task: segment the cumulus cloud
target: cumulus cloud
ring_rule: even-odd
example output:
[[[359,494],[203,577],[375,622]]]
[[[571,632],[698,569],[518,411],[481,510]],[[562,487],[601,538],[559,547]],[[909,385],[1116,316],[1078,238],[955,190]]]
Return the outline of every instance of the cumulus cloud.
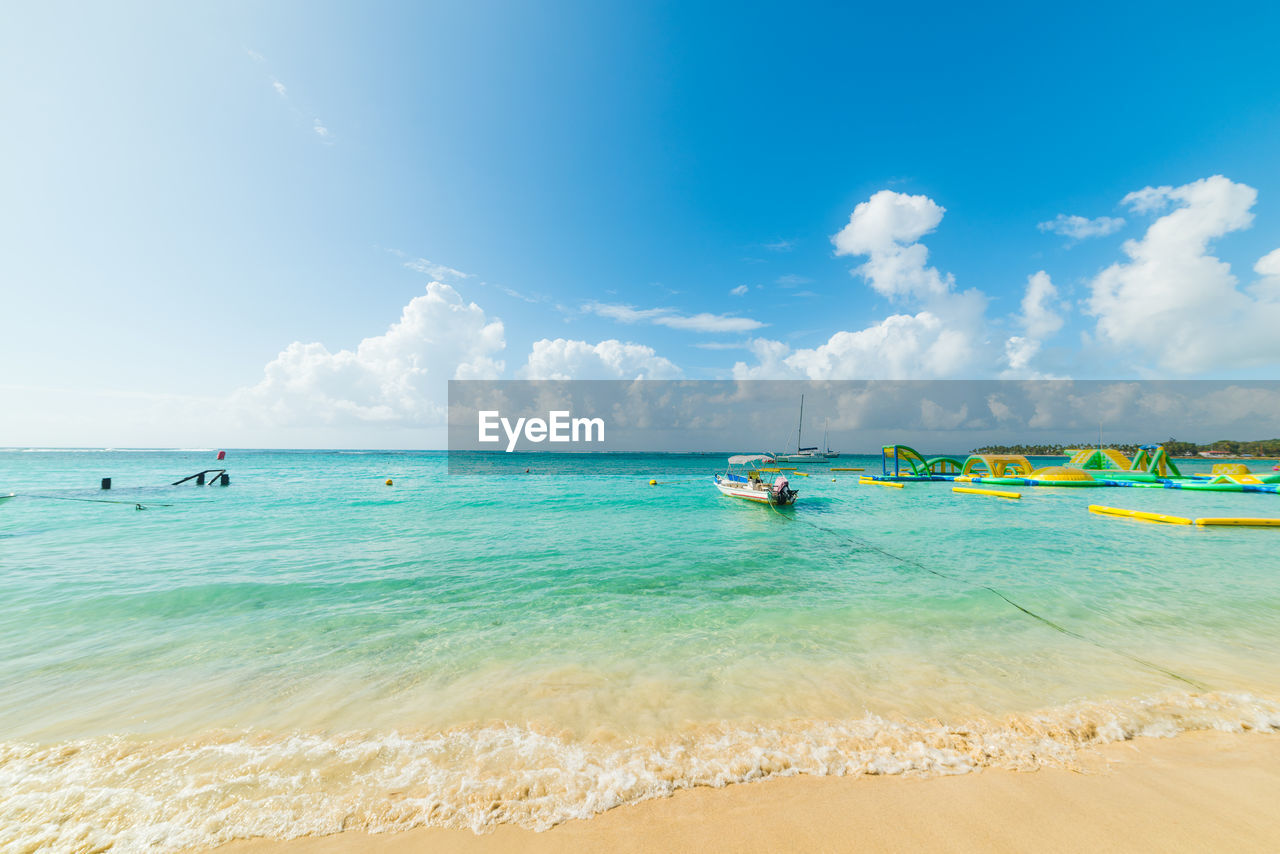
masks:
[[[1004,358],[1007,368],[1002,377],[1044,378],[1032,368],[1032,361],[1041,349],[1043,341],[1061,329],[1064,322],[1062,314],[1066,307],[1058,301],[1058,292],[1047,272],[1042,270],[1028,277],[1025,294],[1021,302],[1021,313],[1012,319],[1022,328],[1022,334],[1009,337],[1005,344]]]
[[[745,295],[749,290],[748,286],[744,284],[733,288],[729,291],[730,295],[739,296]]]
[[[275,90],[282,97],[287,97],[287,87],[278,80],[274,78],[272,80],[272,85]]]
[[[782,342],[758,338],[748,344],[756,363],[737,362],[733,369],[734,378],[895,379],[955,376],[973,368],[984,346],[984,316],[987,298],[976,289],[956,293],[953,277],[927,265],[928,248],[917,240],[937,227],[946,211],[931,199],[883,190],[856,206],[848,225],[831,238],[838,255],[865,255],[869,259],[851,272],[864,278],[874,290],[897,301],[918,303],[915,313],[899,312],[861,329],[838,331],[819,347],[794,349]]]
[[[1177,187],[1148,187],[1125,196],[1124,203],[1137,212],[1169,211],[1152,223],[1141,239],[1126,241],[1122,248],[1128,260],[1111,264],[1093,279],[1087,309],[1097,320],[1097,339],[1121,350],[1131,352],[1157,370],[1185,374],[1273,363],[1280,357],[1280,294],[1273,290],[1255,288],[1251,294],[1239,289],[1230,265],[1211,254],[1213,240],[1251,226],[1257,193],[1253,188],[1218,175]],[[1271,270],[1270,255],[1263,267]]]
[[[1259,298],[1275,300],[1280,298],[1280,249],[1276,249],[1264,256],[1255,264],[1254,269],[1262,278],[1251,287],[1251,291]]]
[[[737,361],[733,369],[734,379],[764,379],[801,378],[815,380],[838,379],[902,379],[947,376],[971,363],[974,355],[971,335],[948,326],[936,315],[923,311],[915,315],[892,315],[876,324],[857,331],[838,331],[819,347],[793,350],[786,343],[764,339],[753,339],[748,346],[757,361],[755,365]]]
[[[534,380],[607,379],[674,379],[683,375],[676,365],[647,346],[611,339],[592,344],[585,341],[558,338],[535,341],[526,363],[518,372],[519,378]]]
[[[1109,235],[1116,232],[1126,224],[1123,218],[1101,216],[1091,219],[1076,215],[1059,214],[1054,220],[1039,223],[1037,227],[1041,232],[1051,232],[1078,240]]]
[[[745,332],[764,327],[764,323],[750,318],[719,314],[701,313],[693,315],[683,315],[671,309],[665,308],[639,309],[629,305],[601,303],[592,301],[581,306],[583,311],[627,324],[646,322],[681,330],[712,333],[725,332]]]
[[[897,299],[911,297],[923,299],[943,294],[952,289],[953,280],[950,275],[943,276],[935,268],[926,266],[929,250],[917,240],[933,231],[941,221],[946,210],[925,195],[907,195],[883,189],[856,206],[848,224],[831,238],[838,255],[867,255],[869,260],[851,272],[864,277],[874,289],[885,296]]]
[[[1028,277],[1026,291],[1021,304],[1021,313],[1019,319],[1027,335],[1040,340],[1057,332],[1063,325],[1064,321],[1057,302],[1058,292],[1047,272],[1042,270]]]
[[[313,120],[313,130],[320,138],[327,141],[331,140],[332,136],[331,132],[322,122],[318,117]]]
[[[505,364],[494,357],[505,348],[503,322],[489,319],[478,305],[466,302],[451,286],[431,281],[424,294],[414,298],[404,307],[401,318],[380,335],[366,338],[353,350],[331,351],[322,343],[293,342],[264,368],[264,377],[257,385],[238,391],[233,399],[245,412],[256,413],[277,424],[381,422],[420,425],[441,423],[444,418],[446,383],[449,379],[496,379]]]
[[[940,404],[930,399],[923,399],[920,403],[922,425],[928,430],[953,430],[961,426],[968,418],[968,404],[961,404],[958,409],[949,410]]]
[[[1041,349],[1041,342],[1036,339],[1019,336],[1012,336],[1006,341],[1005,350],[1005,358],[1008,369],[1005,376],[1024,376],[1029,372],[1032,361]]]

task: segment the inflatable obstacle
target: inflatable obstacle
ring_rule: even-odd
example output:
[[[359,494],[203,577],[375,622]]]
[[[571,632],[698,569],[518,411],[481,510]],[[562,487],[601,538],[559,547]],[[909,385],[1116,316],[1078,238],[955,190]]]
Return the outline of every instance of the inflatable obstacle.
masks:
[[[1200,527],[1255,527],[1280,528],[1280,518],[1218,517],[1207,517],[1194,519],[1172,515],[1124,509],[1099,505],[1089,505],[1088,510],[1094,514],[1119,518],[1125,518],[1148,522],[1179,525],[1194,525]]]
[[[1194,523],[1198,526],[1264,527],[1271,527],[1280,528],[1280,518],[1239,518],[1219,517],[1197,518]]]
[[[882,468],[883,476],[907,480],[950,480],[961,471],[963,464],[956,458],[944,456],[926,458],[913,448],[903,445],[891,445],[882,447]]]
[[[1122,453],[1112,448],[1099,448],[1088,449],[1068,449],[1066,453],[1072,456],[1067,466],[1088,470],[1106,470],[1125,471],[1131,469],[1131,461]]]
[[[1001,478],[1031,475],[1034,467],[1024,455],[982,454],[968,456],[961,470],[961,476]]]
[[[894,488],[904,488],[904,483],[896,481],[887,480],[865,477],[860,477],[858,481],[859,485],[876,485]]]
[[[1133,519],[1140,521],[1157,523],[1183,525],[1193,525],[1193,520],[1189,518],[1170,515],[1097,505],[1088,505],[1089,512],[1100,515]]]
[[[1134,457],[1129,468],[1129,473],[1139,473],[1161,478],[1174,477],[1182,477],[1181,472],[1161,445],[1144,445],[1139,448],[1138,452]]]
[[[975,484],[1010,486],[1052,487],[1096,487],[1110,484],[1096,479],[1087,472],[1062,466],[1049,466],[1030,472],[1024,477],[961,476],[955,479],[957,483],[963,482]]]
[[[956,493],[982,495],[1002,498],[1005,499],[1019,499],[1022,497],[1020,493],[1014,492],[965,487],[953,487],[951,492]]]

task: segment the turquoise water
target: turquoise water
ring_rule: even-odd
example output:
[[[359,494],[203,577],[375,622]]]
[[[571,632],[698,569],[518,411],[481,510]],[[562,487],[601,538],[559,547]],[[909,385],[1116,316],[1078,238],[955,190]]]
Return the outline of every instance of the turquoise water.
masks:
[[[722,456],[528,456],[529,476],[448,475],[443,453],[229,452],[230,487],[161,486],[216,463],[211,450],[139,452],[0,451],[0,519],[0,848],[171,850],[253,835],[287,837],[356,827],[382,831],[428,824],[482,828],[506,821],[538,828],[686,787],[735,783],[779,774],[958,773],[981,767],[1070,763],[1077,748],[1096,741],[1207,729],[1280,729],[1280,530],[1170,527],[1092,516],[1089,502],[1186,516],[1280,516],[1280,496],[1141,489],[1023,489],[1020,502],[952,494],[948,483],[858,487],[856,473],[792,478],[801,500],[784,512],[719,496],[709,481]],[[850,458],[840,464],[878,471],[878,458]]]

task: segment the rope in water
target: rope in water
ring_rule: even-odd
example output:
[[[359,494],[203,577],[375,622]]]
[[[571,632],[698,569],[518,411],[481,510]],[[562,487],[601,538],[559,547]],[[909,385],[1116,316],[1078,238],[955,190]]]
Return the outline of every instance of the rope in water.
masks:
[[[148,508],[140,502],[116,500],[50,496],[22,494],[16,494],[12,497],[19,497],[38,500],[53,500],[116,504],[132,505],[141,510]],[[175,505],[166,503],[156,504],[148,502],[151,506],[170,507]]]
[[[988,591],[1028,616],[1065,635],[1126,658],[1144,667],[1201,691],[1210,690],[1207,686],[1161,665],[1121,649],[1090,638],[1063,626],[1035,612],[1013,600],[993,587],[934,569],[915,559],[893,553],[869,541],[818,524],[810,520],[782,513],[771,503],[770,507],[781,516],[792,521],[801,522],[845,541],[857,547],[872,551],[903,564],[968,587]]]

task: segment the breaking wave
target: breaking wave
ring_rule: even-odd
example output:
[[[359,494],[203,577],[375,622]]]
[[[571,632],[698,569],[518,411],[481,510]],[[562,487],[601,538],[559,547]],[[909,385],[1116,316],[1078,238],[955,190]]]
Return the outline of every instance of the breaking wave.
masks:
[[[985,767],[1032,769],[1048,765],[1070,766],[1080,748],[1139,737],[1170,737],[1189,730],[1280,731],[1280,703],[1246,694],[1177,694],[1127,701],[1081,703],[1031,714],[957,722],[891,720],[874,716],[844,721],[728,722],[692,725],[680,730],[643,738],[602,731],[585,738],[525,726],[494,724],[431,732],[280,733],[254,730],[214,732],[191,738],[98,738],[48,745],[0,744],[0,849],[26,851],[172,851],[213,846],[242,837],[294,838],[357,829],[372,832],[398,831],[420,826],[466,828],[479,832],[507,822],[540,831],[570,819],[587,818],[617,806],[669,795],[678,790],[795,775],[961,774]]]

